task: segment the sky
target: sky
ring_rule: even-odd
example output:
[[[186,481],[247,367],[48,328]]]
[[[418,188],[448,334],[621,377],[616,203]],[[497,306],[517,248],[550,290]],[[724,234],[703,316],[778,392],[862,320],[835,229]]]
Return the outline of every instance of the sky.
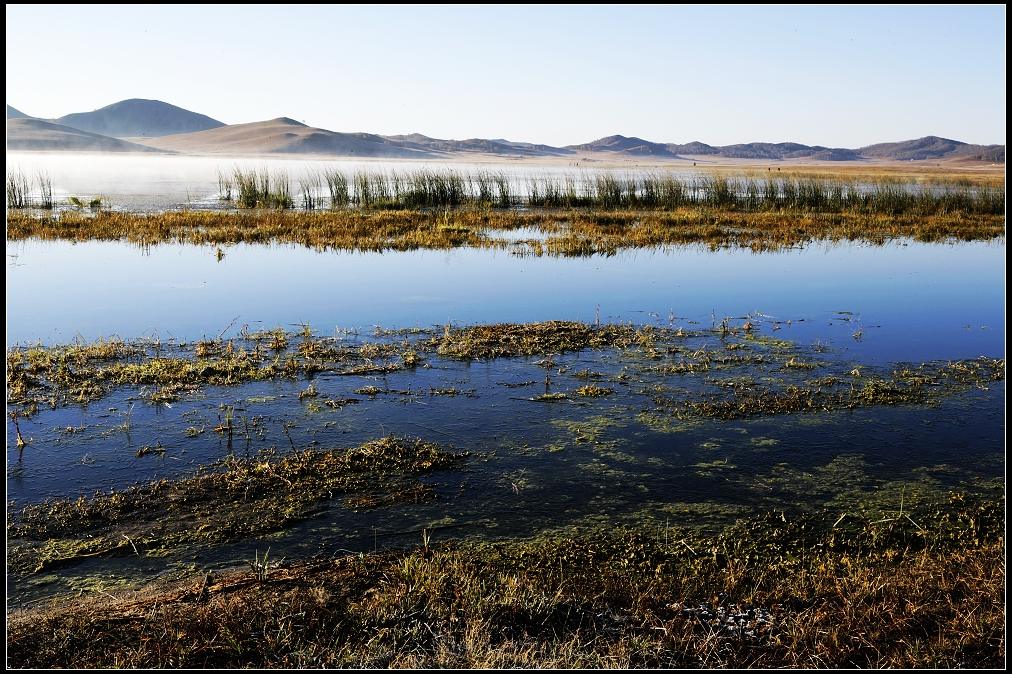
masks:
[[[577,144],[615,133],[661,142],[701,141],[717,145],[756,141],[801,143],[849,147],[935,135],[981,144],[1005,143],[1005,11],[1003,6],[915,7],[622,7],[270,6],[101,6],[7,5],[7,103],[30,115],[46,118],[95,109],[126,98],[157,98],[232,124],[286,116],[331,130],[392,134],[417,132],[440,138],[503,138],[556,145]]]

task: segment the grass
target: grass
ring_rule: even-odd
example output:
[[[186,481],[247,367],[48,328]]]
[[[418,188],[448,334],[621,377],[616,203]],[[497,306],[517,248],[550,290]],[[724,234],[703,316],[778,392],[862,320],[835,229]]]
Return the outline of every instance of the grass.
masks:
[[[19,170],[6,172],[6,200],[8,210],[35,209],[52,210],[54,206],[52,180],[48,173],[40,170],[32,179]]]
[[[413,483],[416,475],[455,466],[466,456],[418,439],[386,437],[349,449],[299,451],[282,457],[270,451],[251,458],[228,457],[217,464],[192,476],[174,480],[162,480],[124,490],[101,493],[72,500],[54,500],[20,507],[8,503],[8,569],[19,574],[32,574],[102,556],[129,554],[161,554],[170,547],[216,544],[279,530],[310,515],[335,495],[359,491],[398,491]],[[142,449],[136,456],[166,451],[159,445]]]
[[[143,245],[170,242],[221,245],[240,243],[295,243],[311,247],[359,250],[443,249],[464,246],[511,248],[523,254],[587,255],[623,249],[701,243],[716,247],[746,247],[758,250],[773,250],[801,245],[813,240],[860,240],[878,243],[907,237],[923,241],[984,240],[1004,237],[1005,194],[1003,185],[990,182],[920,186],[884,180],[872,183],[811,177],[730,177],[719,174],[685,179],[669,174],[550,176],[528,178],[526,190],[506,174],[483,171],[471,173],[425,169],[400,173],[359,172],[349,176],[335,170],[308,175],[298,181],[302,211],[291,213],[296,204],[287,173],[235,168],[231,175],[219,174],[219,197],[236,205],[239,212],[173,211],[158,213],[59,213],[55,218],[26,211],[34,206],[52,208],[52,187],[47,177],[40,175],[37,198],[24,174],[8,172],[8,238],[128,240]],[[519,244],[498,235],[522,228],[534,229],[539,235]]]
[[[666,408],[682,419],[701,418],[730,420],[807,412],[820,412],[871,406],[931,404],[958,391],[973,387],[986,387],[995,382],[1004,380],[1005,360],[982,357],[977,359],[944,363],[925,363],[915,368],[905,367],[894,370],[889,377],[851,376],[849,382],[833,376],[819,378],[804,384],[788,384],[775,387],[748,381],[729,387],[731,394],[697,400],[674,399],[659,395],[653,399],[658,408]]]
[[[522,540],[441,542],[427,540],[413,549],[308,561],[269,562],[258,553],[251,568],[200,576],[177,584],[151,586],[137,592],[62,599],[8,614],[8,660],[11,667],[673,667],[1001,667],[1004,662],[1004,500],[952,494],[948,502],[905,511],[789,516],[778,512],[748,517],[713,536],[665,527],[618,528],[552,533]]]
[[[440,210],[345,210],[297,212],[273,210],[244,210],[237,212],[167,212],[155,214],[64,211],[52,218],[25,211],[8,211],[8,239],[13,240],[122,240],[145,246],[168,243],[220,246],[236,244],[296,244],[311,248],[367,251],[441,249],[464,247],[504,249],[519,255],[583,256],[615,253],[621,250],[702,244],[714,248],[744,248],[756,251],[780,250],[802,246],[814,241],[861,241],[880,245],[895,240],[942,242],[1003,239],[1005,232],[1004,214],[955,212],[880,214],[849,211],[828,213],[795,210],[773,211],[739,211],[706,207],[686,207],[672,210],[598,210],[580,209],[531,211],[474,209]],[[512,232],[530,229],[531,236],[518,241]]]
[[[554,376],[556,355],[572,352],[609,349],[622,351],[630,369],[612,381],[635,382],[640,390],[631,392],[658,410],[681,418],[733,419],[889,405],[933,404],[947,396],[1004,380],[1005,360],[986,357],[957,361],[903,365],[890,370],[808,358],[809,352],[789,341],[761,336],[751,321],[736,326],[725,320],[709,329],[687,331],[683,328],[554,321],[516,324],[506,323],[455,327],[447,324],[442,331],[392,332],[359,345],[314,335],[308,328],[296,333],[278,329],[249,333],[227,340],[218,338],[185,344],[113,339],[59,346],[14,346],[7,351],[7,398],[23,417],[31,416],[41,406],[57,407],[90,403],[124,387],[136,387],[150,403],[170,402],[208,386],[235,386],[257,381],[310,379],[298,395],[302,401],[323,395],[312,378],[321,373],[346,376],[364,376],[411,370],[441,359],[467,361],[513,358],[545,357],[546,387]],[[566,374],[581,383],[574,393],[582,398],[617,394],[603,374],[586,369]],[[670,378],[708,376],[691,389],[677,388],[677,395],[670,395]],[[356,392],[371,395],[386,390],[367,385]]]
[[[9,348],[7,355],[7,393],[10,404],[59,406],[87,402],[101,398],[114,388],[123,386],[154,387],[148,398],[154,401],[169,402],[202,386],[233,386],[249,382],[308,377],[320,372],[332,372],[349,375],[383,373],[416,366],[421,358],[405,342],[376,344],[368,343],[358,347],[340,345],[334,339],[305,337],[295,344],[295,335],[279,329],[249,335],[233,340],[204,340],[189,344],[168,344],[141,340],[129,343],[118,339],[51,347],[31,346]],[[302,397],[309,397],[317,389],[311,384]]]
[[[230,195],[232,185],[236,192],[235,204],[241,209],[291,209],[295,203],[292,197],[290,180],[287,174],[281,171],[270,173],[265,169],[254,169],[246,170],[236,167],[226,189]]]
[[[638,331],[632,326],[608,325],[597,327],[579,322],[567,321],[550,321],[538,323],[481,325],[461,328],[447,326],[436,352],[443,357],[462,360],[480,360],[504,357],[542,355],[609,346],[630,345],[640,338]]]

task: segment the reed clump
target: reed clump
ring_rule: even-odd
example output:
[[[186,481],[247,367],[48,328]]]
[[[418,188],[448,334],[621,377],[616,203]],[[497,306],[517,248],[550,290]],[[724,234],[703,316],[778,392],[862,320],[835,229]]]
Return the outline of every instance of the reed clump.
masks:
[[[20,170],[7,171],[6,178],[6,202],[8,210],[38,209],[47,210],[52,210],[55,206],[51,176],[44,171],[37,172],[34,176],[30,177]]]
[[[294,207],[291,189],[291,182],[287,174],[281,171],[270,172],[266,169],[243,169],[236,167],[233,172],[231,179],[228,183],[227,188],[229,195],[233,186],[236,192],[235,204],[240,208],[247,209],[290,209]]]

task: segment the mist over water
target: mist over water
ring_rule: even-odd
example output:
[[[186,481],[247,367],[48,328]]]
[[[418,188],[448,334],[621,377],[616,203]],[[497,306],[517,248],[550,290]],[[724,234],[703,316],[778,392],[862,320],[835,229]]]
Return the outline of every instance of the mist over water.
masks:
[[[620,167],[602,167],[576,157],[571,160],[557,158],[554,163],[520,162],[507,160],[462,162],[458,160],[434,161],[383,159],[319,159],[251,157],[75,153],[9,152],[7,156],[7,171],[23,171],[30,176],[42,171],[52,178],[54,199],[65,202],[71,196],[85,197],[102,196],[103,208],[133,211],[154,211],[190,207],[206,208],[219,206],[218,178],[220,173],[231,174],[234,169],[264,169],[272,173],[280,171],[288,175],[296,189],[299,179],[326,171],[340,170],[349,176],[359,171],[374,173],[405,173],[422,169],[458,171],[464,173],[490,170],[510,176],[523,191],[527,177],[559,176],[564,177],[611,172],[622,174],[651,173],[659,169],[630,164]],[[689,179],[700,172],[673,166],[662,171]]]

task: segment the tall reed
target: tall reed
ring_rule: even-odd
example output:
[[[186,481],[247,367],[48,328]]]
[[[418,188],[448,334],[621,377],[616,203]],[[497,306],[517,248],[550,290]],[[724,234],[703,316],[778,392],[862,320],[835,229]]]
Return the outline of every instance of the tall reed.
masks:
[[[55,205],[53,194],[52,179],[46,171],[38,171],[32,180],[21,170],[7,171],[6,180],[7,209],[22,209],[33,208],[51,210]]]
[[[306,211],[321,208],[327,201],[331,210],[351,206],[367,209],[437,209],[472,207],[507,209],[517,207],[555,209],[582,208],[671,210],[693,208],[743,212],[798,211],[816,213],[848,212],[889,215],[980,214],[991,215],[1004,214],[1005,192],[1002,185],[924,185],[892,181],[864,182],[807,177],[681,176],[668,173],[623,174],[615,172],[531,176],[519,181],[504,173],[482,169],[472,173],[427,168],[403,172],[358,171],[349,176],[337,169],[299,179],[302,206]],[[264,170],[237,171],[228,182],[234,183],[239,208],[293,208],[288,176],[280,172],[270,175]],[[8,202],[16,203],[23,188],[8,175]]]

